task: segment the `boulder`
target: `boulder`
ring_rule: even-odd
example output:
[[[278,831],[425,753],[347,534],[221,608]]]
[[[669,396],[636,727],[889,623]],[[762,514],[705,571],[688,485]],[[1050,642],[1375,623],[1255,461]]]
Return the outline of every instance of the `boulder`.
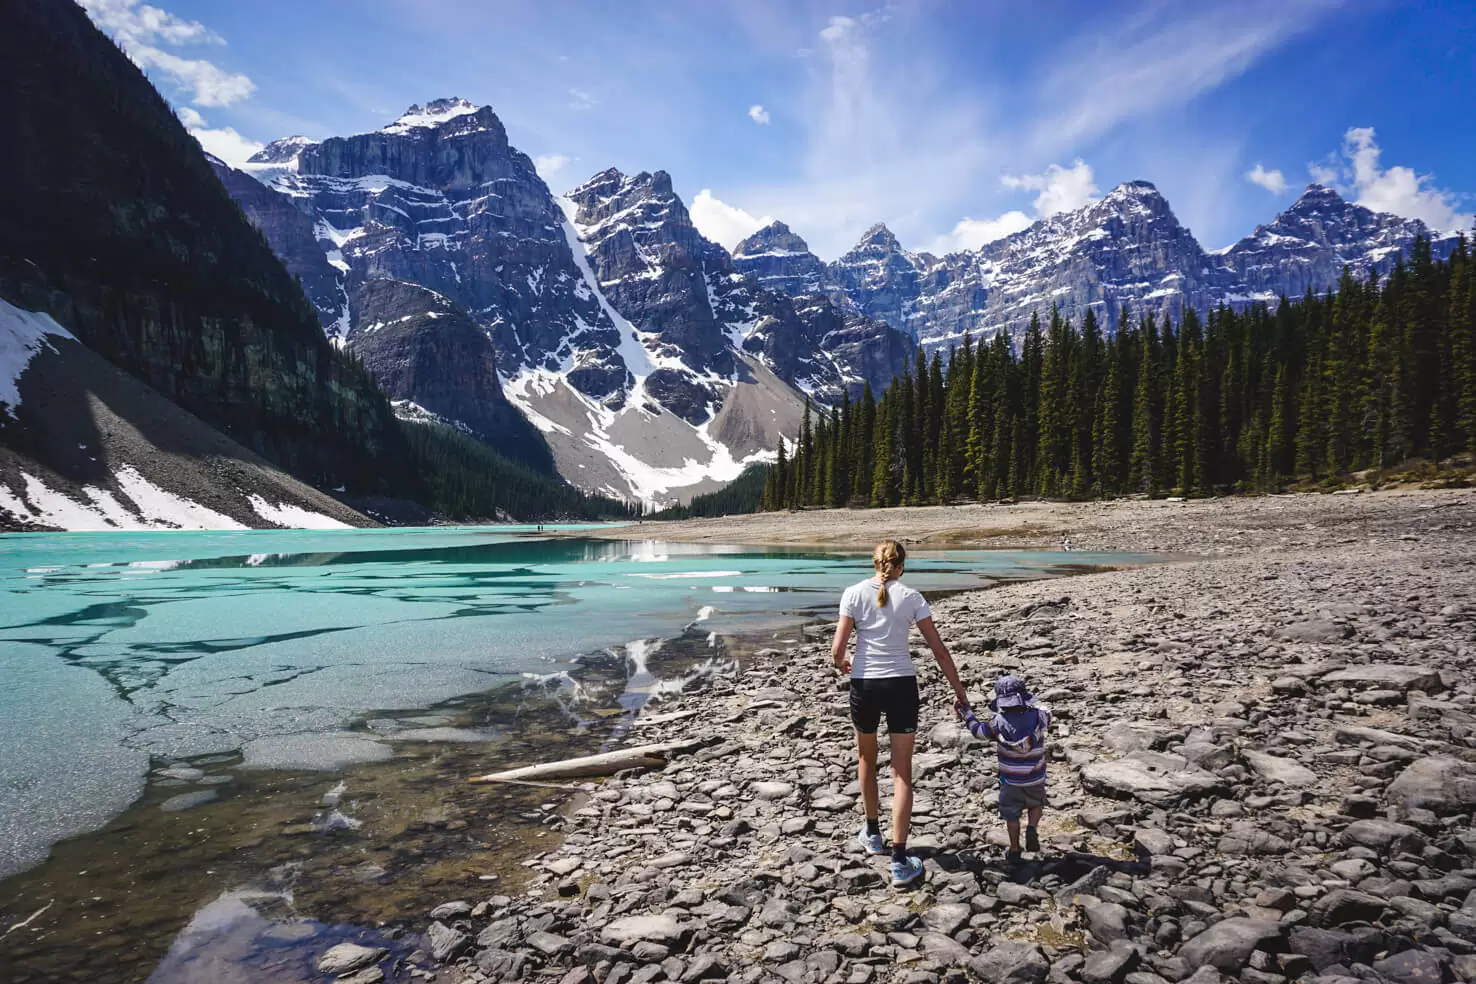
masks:
[[[1006,942],[993,947],[968,961],[968,969],[985,984],[1042,984],[1050,971],[1050,965],[1038,946],[1023,942]]]
[[[1226,972],[1238,972],[1248,965],[1251,954],[1257,950],[1267,950],[1276,947],[1281,941],[1282,929],[1276,921],[1239,917],[1232,917],[1215,924],[1192,938],[1180,950],[1179,956],[1192,968],[1209,965]]]
[[[1320,971],[1335,965],[1349,966],[1355,963],[1367,963],[1379,947],[1375,942],[1345,931],[1298,925],[1289,930],[1289,946],[1291,951],[1306,956],[1315,968]]]
[[[1419,853],[1426,841],[1417,829],[1404,824],[1376,818],[1354,821],[1343,830],[1343,838],[1347,843],[1361,846],[1384,853]]]
[[[1442,686],[1438,670],[1421,666],[1393,664],[1371,664],[1346,667],[1328,674],[1321,679],[1321,684],[1328,687],[1344,686],[1357,690],[1418,690],[1428,692],[1440,690]]]
[[[1363,922],[1373,922],[1380,918],[1385,908],[1385,902],[1376,896],[1351,889],[1334,889],[1312,903],[1309,909],[1309,920],[1313,925],[1328,928]]]
[[[1169,806],[1200,797],[1222,793],[1227,789],[1223,780],[1204,770],[1193,767],[1181,756],[1139,750],[1117,760],[1093,762],[1082,768],[1080,776],[1082,786],[1089,792],[1117,798],[1131,798],[1159,806]]]
[[[1437,756],[1414,761],[1397,776],[1387,789],[1388,798],[1410,809],[1428,809],[1440,815],[1476,811],[1476,765],[1459,759]]]
[[[1373,965],[1373,969],[1384,978],[1395,984],[1442,984],[1444,974],[1441,961],[1431,951],[1421,948],[1412,948],[1378,960]]]
[[[429,926],[428,939],[432,958],[439,963],[446,963],[456,960],[472,941],[472,937],[468,934],[450,927],[436,920]]]
[[[1344,640],[1354,633],[1350,626],[1325,619],[1312,619],[1283,626],[1279,633],[1282,639],[1297,642],[1331,644]]]
[[[1271,755],[1260,751],[1245,749],[1241,753],[1242,757],[1251,768],[1269,782],[1277,782],[1291,788],[1302,788],[1315,784],[1318,778],[1317,774],[1294,760]]]
[[[336,975],[349,973],[379,961],[387,955],[387,949],[366,947],[350,942],[344,942],[333,946],[320,957],[317,964],[317,970],[323,974]]]
[[[630,946],[642,940],[670,946],[680,941],[683,930],[676,918],[668,914],[626,916],[614,920],[601,929],[600,937],[603,942],[617,946]]]

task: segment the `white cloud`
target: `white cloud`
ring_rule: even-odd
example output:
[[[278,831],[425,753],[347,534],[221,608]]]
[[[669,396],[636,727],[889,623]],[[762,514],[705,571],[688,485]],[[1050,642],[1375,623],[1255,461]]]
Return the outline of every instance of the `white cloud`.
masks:
[[[1042,174],[1018,176],[1006,175],[1000,179],[1005,188],[1034,190],[1039,192],[1033,204],[1037,216],[1043,218],[1064,211],[1077,209],[1095,200],[1098,193],[1092,168],[1078,157],[1069,169],[1056,164],[1049,165]]]
[[[571,159],[561,154],[537,155],[533,159],[535,167],[540,177],[548,181],[564,169]]]
[[[1123,122],[1163,108],[1182,105],[1243,73],[1262,56],[1313,26],[1322,15],[1340,4],[1341,0],[1242,0],[1236,3],[1204,4],[1188,0],[1156,0],[1127,15],[1108,5],[1107,23],[1097,30],[1089,28],[1051,57],[1052,70],[1041,88],[1042,101],[1034,140],[1038,152],[1053,153],[1064,147],[1078,146]]]
[[[1092,168],[1081,159],[1077,159],[1069,168],[1052,163],[1039,175],[1003,175],[1000,183],[1005,189],[1038,191],[1033,203],[1034,218],[1019,210],[1010,210],[993,219],[964,218],[957,223],[950,234],[935,242],[933,248],[938,251],[972,250],[1027,228],[1038,219],[1085,206],[1095,200],[1098,193]]]
[[[1476,216],[1458,211],[1458,199],[1455,194],[1435,186],[1431,175],[1422,175],[1405,166],[1380,167],[1381,149],[1377,143],[1373,127],[1356,127],[1346,130],[1340,153],[1332,155],[1324,162],[1314,162],[1308,165],[1309,172],[1318,183],[1333,187],[1367,208],[1423,221],[1432,229],[1441,232],[1470,228]]]
[[[773,218],[766,215],[758,219],[745,210],[728,204],[715,197],[709,189],[703,188],[693,199],[689,207],[689,212],[693,223],[704,236],[730,250],[734,248],[738,242],[772,222]]]
[[[263,144],[246,138],[230,127],[210,128],[206,119],[195,109],[187,106],[178,109],[178,116],[190,134],[195,137],[205,151],[236,168],[247,162],[250,157],[262,148]]]
[[[976,219],[965,217],[957,223],[950,236],[935,246],[941,251],[974,250],[988,243],[1028,228],[1035,220],[1018,210],[1011,210],[994,219]]]
[[[1279,169],[1266,170],[1259,161],[1253,168],[1244,174],[1245,179],[1252,183],[1257,185],[1274,194],[1283,194],[1286,190],[1287,184],[1283,174]]]
[[[755,104],[749,107],[747,116],[755,123],[761,125],[767,125],[772,121],[769,112],[760,104]]]
[[[569,108],[578,111],[589,110],[595,105],[595,101],[591,93],[585,90],[577,88],[569,88],[568,93],[570,98],[569,103]]]
[[[85,9],[96,24],[115,39],[134,62],[145,70],[155,69],[177,88],[189,92],[190,101],[202,106],[226,106],[251,96],[256,86],[246,75],[227,71],[206,60],[186,58],[162,49],[159,45],[177,46],[193,44],[224,45],[224,39],[199,22],[186,20],[137,0],[82,0]]]

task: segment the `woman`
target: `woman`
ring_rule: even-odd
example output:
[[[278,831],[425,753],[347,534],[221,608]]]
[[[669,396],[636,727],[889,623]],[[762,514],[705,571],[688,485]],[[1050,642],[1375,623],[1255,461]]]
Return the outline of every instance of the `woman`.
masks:
[[[913,884],[924,873],[921,859],[905,853],[913,802],[911,767],[920,700],[914,665],[909,654],[908,633],[915,623],[952,688],[957,702],[968,702],[950,654],[940,639],[924,596],[901,583],[906,551],[898,542],[887,540],[877,545],[872,558],[877,575],[845,589],[831,655],[838,670],[850,673],[850,713],[856,733],[859,758],[859,775],[866,820],[856,838],[873,855],[886,853],[878,819],[877,732],[881,716],[885,715],[891,740],[891,765],[894,783],[892,809],[892,872],[894,888]],[[854,660],[846,658],[846,647],[853,630],[857,634]]]

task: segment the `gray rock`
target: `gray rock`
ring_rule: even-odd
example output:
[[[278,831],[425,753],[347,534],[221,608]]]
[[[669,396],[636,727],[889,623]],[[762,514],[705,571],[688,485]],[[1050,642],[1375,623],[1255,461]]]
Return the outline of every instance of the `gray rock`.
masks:
[[[1414,760],[1394,780],[1387,789],[1388,798],[1403,805],[1408,809],[1427,809],[1441,815],[1476,811],[1476,765],[1459,759],[1438,756]]]
[[[966,923],[972,914],[971,906],[960,903],[940,903],[932,906],[922,913],[921,922],[924,927],[937,933],[950,936]]]
[[[487,948],[476,953],[474,960],[477,967],[482,973],[496,980],[503,981],[515,980],[522,977],[528,962],[526,954],[495,948]]]
[[[1139,750],[1119,760],[1093,762],[1082,768],[1080,776],[1081,784],[1087,791],[1116,798],[1134,798],[1154,805],[1168,806],[1201,797],[1225,792],[1225,784],[1222,779],[1206,771],[1192,767],[1183,757]]]
[[[948,967],[960,967],[968,965],[971,955],[969,950],[950,937],[937,932],[924,932],[920,938],[918,948],[923,954],[937,964]]]
[[[547,931],[535,931],[527,935],[526,940],[527,944],[545,956],[550,957],[573,951],[573,944],[569,939]]]
[[[993,947],[968,961],[968,969],[985,984],[1042,984],[1050,971],[1050,965],[1038,946],[1022,942],[1006,942]]]
[[[617,946],[630,946],[637,942],[645,940],[669,946],[680,941],[682,934],[682,928],[677,919],[669,914],[637,915],[621,917],[605,925],[600,931],[600,939],[605,943]]]
[[[449,920],[471,915],[473,908],[472,904],[466,901],[450,901],[436,906],[430,913],[430,917],[434,920]]]
[[[436,921],[431,924],[428,931],[428,938],[432,958],[439,963],[446,963],[454,960],[465,950],[472,940],[470,935]]]
[[[1175,846],[1174,838],[1164,831],[1154,828],[1141,828],[1134,832],[1134,841],[1136,845],[1151,855],[1166,855],[1171,854]]]
[[[383,948],[372,948],[349,942],[344,942],[333,946],[320,957],[316,966],[320,973],[333,975],[349,973],[371,964],[376,963],[387,955],[388,951]]]
[[[1127,938],[1129,913],[1125,907],[1117,903],[1082,900],[1082,909],[1089,933],[1097,940],[1106,943]]]
[[[1315,784],[1318,778],[1317,774],[1299,763],[1292,760],[1249,749],[1243,749],[1241,755],[1248,765],[1265,779],[1293,788],[1302,788]]]
[[[1347,843],[1360,845],[1384,853],[1416,853],[1423,848],[1425,840],[1418,830],[1405,824],[1379,819],[1357,820],[1344,829],[1342,836]]]
[[[1438,670],[1423,666],[1388,664],[1370,664],[1348,667],[1333,672],[1321,678],[1320,685],[1325,688],[1342,686],[1362,690],[1372,689],[1433,692],[1443,689]]]
[[[1082,980],[1090,984],[1120,984],[1138,965],[1140,957],[1136,949],[1124,943],[1120,943],[1114,947],[1089,954],[1079,972]]]
[[[1310,923],[1319,927],[1335,927],[1358,922],[1374,922],[1381,916],[1385,908],[1385,902],[1378,897],[1352,889],[1334,889],[1312,903],[1308,910]]]
[[[1316,969],[1320,971],[1335,965],[1349,966],[1355,963],[1367,963],[1377,948],[1352,933],[1340,930],[1298,925],[1289,929],[1289,948],[1293,952],[1305,955]]]
[[[1280,940],[1283,931],[1276,921],[1234,917],[1217,923],[1190,939],[1180,950],[1179,956],[1192,968],[1210,965],[1227,972],[1237,972],[1247,965],[1253,951],[1270,948]]]
[[[1445,979],[1442,964],[1430,950],[1417,947],[1397,953],[1376,961],[1372,968],[1383,977],[1397,984],[1440,984]]]
[[[1279,633],[1282,638],[1290,641],[1314,643],[1336,643],[1352,635],[1351,627],[1328,620],[1316,619],[1291,624],[1283,627]]]

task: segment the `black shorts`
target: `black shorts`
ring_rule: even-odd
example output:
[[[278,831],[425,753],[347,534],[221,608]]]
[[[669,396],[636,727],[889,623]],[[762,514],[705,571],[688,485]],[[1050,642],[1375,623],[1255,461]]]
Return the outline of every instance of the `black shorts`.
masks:
[[[914,734],[918,726],[920,699],[916,677],[852,678],[850,688],[850,715],[857,733],[876,734],[882,714],[886,715],[888,732],[892,734]]]

